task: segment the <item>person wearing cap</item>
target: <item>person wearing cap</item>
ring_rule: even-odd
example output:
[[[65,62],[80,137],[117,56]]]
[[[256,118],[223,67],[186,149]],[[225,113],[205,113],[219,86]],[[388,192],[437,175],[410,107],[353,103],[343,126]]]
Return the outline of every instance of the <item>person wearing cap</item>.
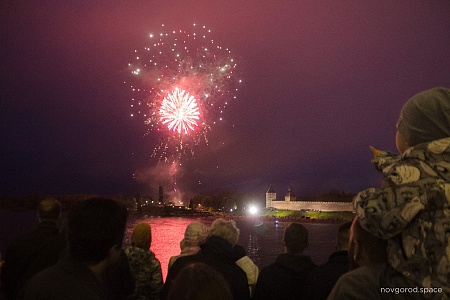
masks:
[[[406,102],[401,110],[397,124],[396,143],[400,156],[371,148],[374,153],[373,164],[383,173],[383,180],[380,188],[370,188],[359,193],[354,200],[354,205],[360,224],[369,232],[380,238],[388,240],[387,252],[390,265],[410,280],[419,286],[431,289],[433,298],[450,298],[450,89],[438,87],[427,90],[415,95]]]
[[[142,221],[134,226],[131,236],[131,245],[124,251],[128,258],[130,267],[132,272],[135,277],[135,289],[133,293],[129,298],[132,299],[159,299],[163,284],[162,272],[159,260],[155,256],[155,255],[150,249],[151,242],[152,238],[150,225]]]
[[[185,231],[184,238],[180,243],[181,252],[178,256],[173,256],[170,258],[168,267],[170,268],[176,260],[178,258],[182,256],[192,255],[198,253],[200,250],[200,245],[204,243],[206,239],[208,232],[206,225],[200,222],[192,222],[187,226]]]

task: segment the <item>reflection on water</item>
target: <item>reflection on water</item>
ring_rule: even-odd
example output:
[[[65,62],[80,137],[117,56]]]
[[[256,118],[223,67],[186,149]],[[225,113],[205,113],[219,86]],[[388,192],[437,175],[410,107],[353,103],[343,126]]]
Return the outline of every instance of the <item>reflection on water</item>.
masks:
[[[152,217],[130,212],[124,243],[124,247],[129,245],[131,232],[136,223],[144,221],[152,226],[152,250],[160,261],[164,278],[166,277],[169,258],[180,253],[179,243],[183,238],[185,229],[188,224],[197,220],[208,226],[213,222],[212,218],[204,219],[169,217]],[[284,251],[281,243],[285,227],[290,223],[281,221],[276,223],[271,219],[248,218],[235,220],[240,231],[240,238],[239,242],[247,251],[249,257],[261,268],[275,261],[276,256]],[[304,252],[311,256],[315,264],[323,264],[334,250],[334,241],[339,223],[315,223],[311,221],[303,224],[309,230],[309,248]],[[13,237],[20,232],[33,228],[37,223],[36,213],[31,211],[19,212],[0,210],[0,251],[4,251]]]
[[[183,238],[185,229],[188,224],[195,221],[202,222],[209,227],[213,220],[212,218],[202,219],[174,217],[155,217],[136,214],[132,213],[129,218],[128,225],[124,242],[124,246],[129,246],[131,231],[136,223],[144,221],[151,225],[152,229],[152,242],[151,249],[155,254],[161,264],[164,280],[167,275],[167,268],[170,257],[180,253],[179,243]],[[284,231],[289,222],[281,222],[276,223],[271,220],[246,218],[246,219],[235,219],[240,232],[239,244],[243,246],[247,251],[248,256],[261,268],[275,261],[276,256],[285,251],[281,243]],[[310,247],[304,252],[310,256],[316,264],[323,264],[334,250],[334,241],[339,223],[314,223],[310,222],[303,225],[308,229],[310,237]]]

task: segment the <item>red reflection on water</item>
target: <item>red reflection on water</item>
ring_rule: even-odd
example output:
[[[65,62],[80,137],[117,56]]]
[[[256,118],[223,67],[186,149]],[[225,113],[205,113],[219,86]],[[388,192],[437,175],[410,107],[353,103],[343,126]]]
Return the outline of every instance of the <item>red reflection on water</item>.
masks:
[[[185,230],[188,224],[199,221],[204,223],[208,226],[211,225],[197,219],[175,218],[166,218],[134,215],[129,217],[124,243],[125,248],[130,244],[130,238],[134,225],[140,222],[146,222],[151,226],[152,236],[152,241],[150,249],[155,253],[156,258],[160,261],[163,277],[164,281],[166,279],[170,257],[180,254],[180,242],[184,237]]]
[[[151,249],[155,254],[156,258],[160,261],[164,281],[167,275],[169,258],[180,253],[179,243],[183,239],[185,230],[188,224],[192,222],[201,222],[209,227],[214,219],[181,218],[173,217],[155,217],[143,215],[136,213],[130,213],[128,220],[126,233],[124,241],[124,247],[129,246],[131,232],[136,223],[143,222],[150,224],[152,232],[152,240]],[[275,261],[277,256],[284,251],[281,241],[283,237],[284,230],[290,222],[280,222],[276,224],[269,219],[265,219],[263,224],[252,219],[243,219],[236,219],[240,234],[239,244],[245,248],[248,255],[260,269],[265,266]],[[317,223],[303,223],[309,232],[309,248],[305,250],[305,254],[310,255],[312,259],[316,264],[320,264],[324,263],[335,249],[334,241],[337,233],[337,229],[340,223]]]

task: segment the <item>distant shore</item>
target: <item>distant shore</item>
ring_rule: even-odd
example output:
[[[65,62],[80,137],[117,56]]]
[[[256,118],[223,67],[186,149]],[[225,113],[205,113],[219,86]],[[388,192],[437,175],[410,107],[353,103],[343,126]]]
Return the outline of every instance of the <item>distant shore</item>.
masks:
[[[136,205],[132,205],[133,201],[130,201],[130,197],[116,199],[128,207],[130,211],[133,211],[140,214],[157,216],[162,217],[168,217],[172,216],[185,217],[216,218],[220,217],[227,218],[264,218],[264,220],[282,221],[317,222],[337,222],[353,220],[355,214],[351,211],[331,211],[309,210],[283,210],[272,208],[267,209],[265,208],[253,213],[244,209],[234,212],[203,210],[193,210],[185,207],[156,205],[151,205],[145,206],[140,209],[136,209]],[[18,212],[35,211],[39,202],[43,197],[31,197],[27,198],[16,198],[2,199],[0,209]],[[71,209],[73,205],[82,199],[89,198],[90,195],[79,196],[74,195],[72,196],[58,197],[62,205],[63,211],[67,211]]]
[[[312,223],[338,223],[353,220],[355,214],[348,214],[341,218],[336,211],[336,216],[332,218],[313,218],[293,216],[277,216],[255,215],[239,215],[221,214],[213,215],[212,218],[219,218],[219,217],[227,219],[237,219],[242,220],[240,219],[252,220],[254,223],[257,219],[262,222],[289,222]]]

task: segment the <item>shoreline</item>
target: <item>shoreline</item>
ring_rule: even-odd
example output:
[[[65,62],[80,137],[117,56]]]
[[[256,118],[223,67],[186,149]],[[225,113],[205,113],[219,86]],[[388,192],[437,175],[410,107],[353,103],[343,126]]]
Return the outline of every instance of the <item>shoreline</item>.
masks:
[[[188,213],[184,212],[179,214],[164,214],[146,211],[128,210],[134,214],[164,218],[176,217],[191,218],[214,219],[221,218],[229,220],[241,220],[256,221],[258,220],[266,222],[288,222],[311,223],[340,223],[353,220],[355,215],[353,212],[328,212],[324,213],[313,211],[314,212],[296,211],[282,211],[280,210],[274,213],[269,210],[265,210],[266,214],[242,214],[218,212],[196,212]]]

